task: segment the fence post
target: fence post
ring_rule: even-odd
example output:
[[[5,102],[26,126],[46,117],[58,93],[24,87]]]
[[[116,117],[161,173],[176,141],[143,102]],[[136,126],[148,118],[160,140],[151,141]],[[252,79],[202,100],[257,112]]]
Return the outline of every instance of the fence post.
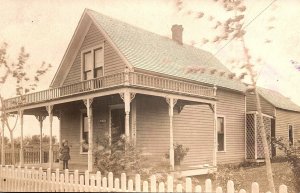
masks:
[[[152,175],[150,181],[151,185],[150,183],[151,188],[150,186],[150,192],[157,192],[156,187],[156,176],[154,175]]]
[[[235,192],[234,187],[234,185],[233,181],[229,180],[227,183],[227,193],[234,193]]]
[[[287,186],[285,185],[280,185],[279,189],[279,193],[287,193]]]
[[[182,192],[182,185],[181,184],[177,184],[176,188],[176,192]]]
[[[113,189],[113,174],[114,173],[110,172],[108,174],[108,191],[112,191]]]
[[[148,182],[146,181],[144,181],[143,184],[143,192],[148,192],[149,190],[148,186]]]
[[[259,193],[259,184],[257,182],[253,182],[251,188],[251,193]]]
[[[157,192],[164,192],[164,186],[165,186],[163,182],[160,182],[159,185],[159,191]]]
[[[127,174],[123,173],[121,175],[121,191],[126,191],[126,186],[127,182],[126,179],[126,175]]]
[[[210,179],[206,179],[205,182],[205,192],[212,192],[212,187],[211,180]]]
[[[137,192],[141,192],[141,183],[140,176],[141,175],[137,174],[135,176],[135,191]]]
[[[198,193],[202,192],[202,189],[200,185],[197,185],[195,188],[195,192]]]
[[[185,191],[188,192],[192,192],[192,185],[191,178],[188,178],[187,176],[186,181],[186,187]]]

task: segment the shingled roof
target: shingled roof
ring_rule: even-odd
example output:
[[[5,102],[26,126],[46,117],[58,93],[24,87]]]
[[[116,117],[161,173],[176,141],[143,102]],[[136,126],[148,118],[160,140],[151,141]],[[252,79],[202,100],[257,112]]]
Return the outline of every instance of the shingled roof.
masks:
[[[300,112],[300,107],[294,103],[288,98],[284,96],[278,92],[273,90],[268,89],[259,87],[257,90],[261,97],[262,97],[272,104],[274,106],[278,108],[288,110]]]
[[[185,44],[181,45],[169,38],[145,30],[115,19],[110,18],[92,10],[87,10],[88,13],[96,23],[96,25],[104,30],[112,41],[124,56],[128,62],[130,64],[136,69],[140,69],[162,74],[196,81],[207,84],[244,92],[246,87],[240,81],[228,78],[228,74],[232,74],[218,59],[208,52]],[[194,73],[188,72],[187,68],[195,66],[211,69],[217,69],[218,73],[212,73],[208,70],[204,73]],[[220,76],[220,72],[225,72],[225,75]]]

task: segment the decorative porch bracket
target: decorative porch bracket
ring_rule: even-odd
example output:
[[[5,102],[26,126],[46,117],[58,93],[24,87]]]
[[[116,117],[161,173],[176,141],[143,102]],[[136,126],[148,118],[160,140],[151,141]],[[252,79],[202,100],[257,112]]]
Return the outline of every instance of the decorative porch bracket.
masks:
[[[87,109],[88,125],[88,142],[89,140],[88,147],[88,171],[91,172],[93,171],[93,110],[92,108],[93,98],[89,98],[84,100],[83,101]]]
[[[42,161],[42,135],[43,121],[45,120],[46,116],[44,115],[35,115],[36,119],[39,121],[40,129],[40,161],[39,159],[40,163],[44,163]]]
[[[20,155],[19,153],[20,159],[20,166],[23,166],[24,164],[24,154],[23,139],[23,127],[24,119],[23,115],[24,111],[23,110],[19,110],[18,115],[19,113],[20,120],[20,124],[21,134],[20,139],[21,137],[20,142]]]
[[[174,106],[176,105],[177,101],[177,99],[171,98],[166,98],[166,102],[167,102],[169,106],[169,110],[170,126],[170,148],[169,153],[171,169],[174,170],[174,149],[173,145],[174,141],[173,132],[173,114]]]
[[[49,105],[45,107],[47,108],[46,109],[48,113],[49,117],[49,168],[52,169],[53,163],[53,151],[52,136],[52,130],[53,114],[53,105]]]
[[[214,104],[209,104],[209,105],[211,109],[214,114],[213,116],[214,120],[214,130],[213,134],[214,132],[213,148],[213,166],[216,166],[217,164],[217,147],[218,149],[217,140],[217,114],[216,103]]]
[[[126,138],[129,138],[130,134],[130,123],[129,125],[130,121],[129,122],[130,118],[130,105],[131,101],[135,98],[135,94],[137,93],[132,93],[126,90],[126,91],[122,93],[118,93],[120,94],[120,96],[124,102],[125,110],[125,134]]]

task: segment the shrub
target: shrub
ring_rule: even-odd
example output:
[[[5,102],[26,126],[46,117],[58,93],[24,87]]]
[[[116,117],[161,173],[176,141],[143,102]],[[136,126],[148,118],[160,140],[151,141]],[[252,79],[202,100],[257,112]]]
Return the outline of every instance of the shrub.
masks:
[[[288,140],[284,138],[273,138],[272,141],[273,144],[280,150],[285,154],[287,162],[291,165],[295,180],[296,180],[295,185],[296,191],[300,192],[300,148],[299,143],[300,145],[300,140],[293,144],[294,145],[290,144]]]
[[[174,145],[173,143],[174,151],[174,159],[175,165],[180,165],[180,162],[183,161],[183,160],[186,156],[189,150],[189,148],[188,147],[184,147],[182,144],[176,143]],[[165,156],[168,160],[170,158],[169,153],[167,153],[166,152]]]

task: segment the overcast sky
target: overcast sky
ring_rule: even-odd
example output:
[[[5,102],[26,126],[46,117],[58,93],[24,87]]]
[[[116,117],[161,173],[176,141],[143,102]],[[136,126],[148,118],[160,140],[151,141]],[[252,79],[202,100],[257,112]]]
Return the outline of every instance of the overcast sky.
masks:
[[[0,0],[0,42],[8,42],[10,59],[16,58],[21,45],[30,53],[29,70],[33,70],[44,61],[53,65],[52,69],[40,83],[40,89],[47,89],[59,65],[80,18],[85,8],[92,9],[101,13],[164,36],[171,37],[171,25],[180,24],[184,26],[183,41],[188,44],[195,42],[195,46],[209,51],[214,54],[224,45],[202,45],[202,38],[212,35],[212,27],[209,17],[222,18],[223,13],[218,11],[216,4],[213,0],[184,1],[183,9],[179,14],[176,10],[176,0],[88,0],[83,1],[75,0]],[[268,8],[265,8],[273,1],[267,0],[248,0],[245,18],[246,23],[250,23],[247,27],[246,42],[254,59],[260,57],[263,61],[258,83],[261,86],[279,91],[291,99],[300,106],[300,72],[296,70],[295,65],[290,62],[291,60],[300,62],[300,1],[294,0],[278,0]],[[238,52],[241,48],[239,44],[232,41],[215,56],[231,70],[236,71],[230,62],[230,58],[239,58]],[[38,122],[33,118],[26,117],[26,126],[33,128],[25,131],[25,135],[38,133]],[[192,16],[197,10],[205,13],[204,17],[200,20]],[[14,89],[5,89],[6,96],[14,96]],[[55,133],[58,133],[58,123],[56,119],[54,126]],[[48,124],[45,124],[45,132],[48,133]],[[275,27],[271,30],[266,30],[271,26]],[[269,39],[272,43],[264,43]]]

